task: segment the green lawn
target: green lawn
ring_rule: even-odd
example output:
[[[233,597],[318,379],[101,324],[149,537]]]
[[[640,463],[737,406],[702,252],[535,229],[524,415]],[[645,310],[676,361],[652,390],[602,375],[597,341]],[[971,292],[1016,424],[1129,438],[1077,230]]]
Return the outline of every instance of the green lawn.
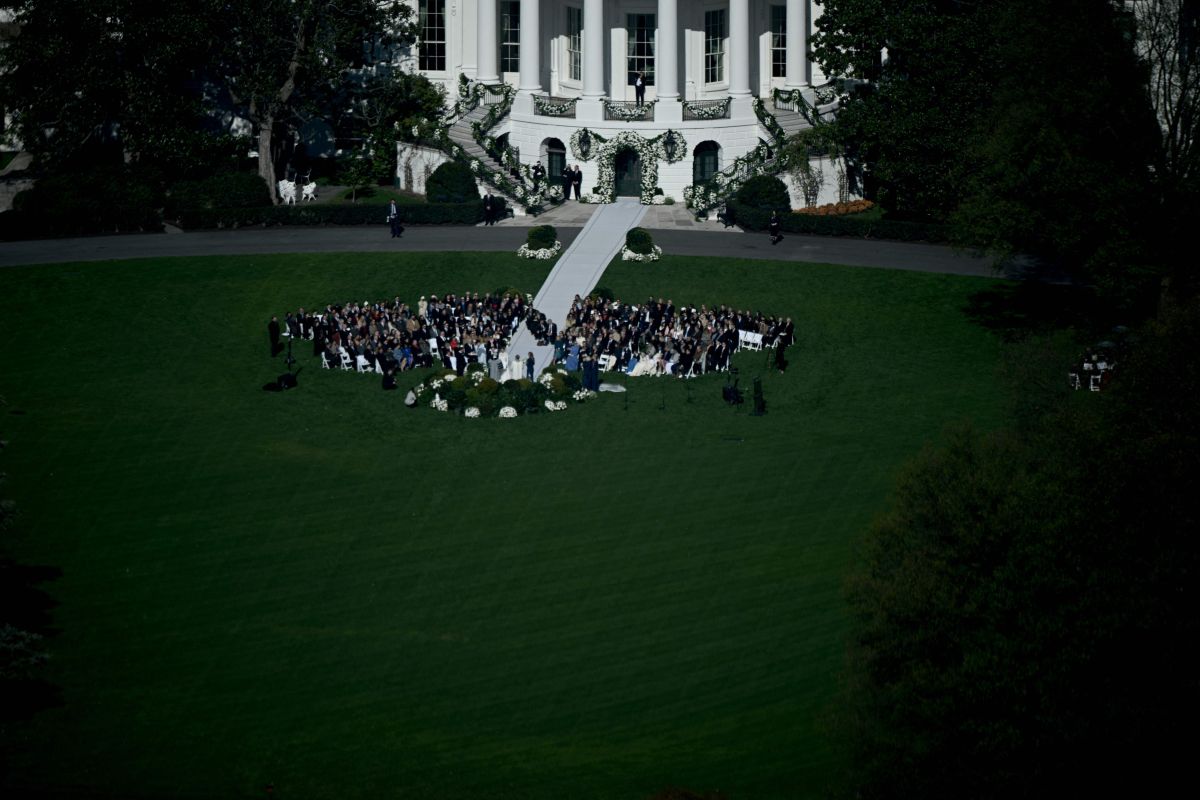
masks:
[[[269,395],[258,388],[283,368],[267,358],[266,320],[295,306],[513,286],[535,292],[550,267],[504,254],[437,254],[204,258],[0,269],[0,436],[11,441],[1,461],[22,514],[15,552],[26,563],[59,565],[63,575],[43,588],[55,597],[52,677],[63,703],[1,733],[0,789],[75,789],[114,796],[261,797],[268,782],[285,798],[640,798],[668,785],[721,790],[733,799],[821,797],[838,759],[821,726],[836,686],[846,621],[839,586],[862,530],[885,502],[898,467],[953,419],[998,422],[997,340],[962,315],[969,296],[995,281],[809,264],[669,258],[654,266],[614,263],[601,281],[621,297],[754,307],[798,320],[788,374],[762,371],[769,415],[734,414],[720,402],[721,375],[686,383],[649,377],[562,414],[475,421],[402,407],[403,392],[383,393],[376,378],[321,370],[305,349],[299,391]],[[762,368],[763,353],[738,356],[745,384]]]

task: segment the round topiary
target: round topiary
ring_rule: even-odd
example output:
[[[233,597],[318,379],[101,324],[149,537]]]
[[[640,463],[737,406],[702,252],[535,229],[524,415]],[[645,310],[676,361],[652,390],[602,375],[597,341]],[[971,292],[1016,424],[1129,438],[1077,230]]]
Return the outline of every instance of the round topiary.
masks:
[[[749,179],[740,187],[736,194],[737,201],[747,207],[768,211],[773,210],[790,210],[790,198],[786,185],[776,177],[768,175],[759,175]]]
[[[464,203],[479,200],[479,191],[473,174],[467,166],[457,161],[450,161],[437,167],[426,182],[426,195],[429,203]]]
[[[653,250],[653,242],[651,234],[644,228],[636,227],[629,230],[626,235],[626,248],[632,252],[642,255],[650,254]]]
[[[547,225],[539,225],[531,228],[527,235],[527,247],[532,250],[550,249],[554,247],[557,240],[557,235],[556,230],[553,226]]]

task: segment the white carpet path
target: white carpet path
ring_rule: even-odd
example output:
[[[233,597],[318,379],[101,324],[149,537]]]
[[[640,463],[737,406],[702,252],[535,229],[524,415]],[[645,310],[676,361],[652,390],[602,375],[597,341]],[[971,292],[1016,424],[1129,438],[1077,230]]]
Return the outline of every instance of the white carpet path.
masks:
[[[562,254],[534,299],[533,307],[544,314],[562,329],[575,296],[586,296],[595,288],[608,264],[620,251],[624,244],[626,232],[640,223],[646,212],[646,207],[635,198],[619,198],[615,203],[602,205],[592,215],[570,247]],[[553,360],[553,346],[538,346],[527,328],[523,326],[510,343],[508,351],[510,360],[516,355],[524,360],[531,351],[536,361],[535,376]]]

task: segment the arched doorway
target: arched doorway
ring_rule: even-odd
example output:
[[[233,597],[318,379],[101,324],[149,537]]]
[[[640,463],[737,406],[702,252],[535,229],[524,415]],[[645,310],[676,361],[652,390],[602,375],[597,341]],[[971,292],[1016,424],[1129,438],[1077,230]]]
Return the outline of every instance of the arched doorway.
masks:
[[[615,155],[614,166],[615,187],[617,196],[626,196],[641,197],[642,165],[637,151],[629,147],[620,149]]]
[[[697,145],[693,152],[693,184],[699,184],[711,179],[720,170],[720,146],[714,141],[705,141]]]
[[[548,138],[543,141],[541,147],[547,175],[551,183],[560,180],[567,166],[566,157],[566,149],[562,141],[556,138]]]

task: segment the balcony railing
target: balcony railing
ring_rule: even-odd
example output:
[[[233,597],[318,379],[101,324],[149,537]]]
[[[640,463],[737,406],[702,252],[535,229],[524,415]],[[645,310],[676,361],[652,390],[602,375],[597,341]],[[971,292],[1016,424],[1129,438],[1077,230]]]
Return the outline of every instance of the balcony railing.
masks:
[[[721,119],[728,119],[730,115],[730,98],[706,100],[683,101],[683,121],[699,121]]]
[[[533,98],[535,114],[542,116],[568,118],[575,118],[578,98],[560,98],[534,95]]]
[[[604,109],[604,119],[610,121],[654,121],[654,102],[645,102],[640,105],[632,101],[616,101],[604,99],[603,103]]]

